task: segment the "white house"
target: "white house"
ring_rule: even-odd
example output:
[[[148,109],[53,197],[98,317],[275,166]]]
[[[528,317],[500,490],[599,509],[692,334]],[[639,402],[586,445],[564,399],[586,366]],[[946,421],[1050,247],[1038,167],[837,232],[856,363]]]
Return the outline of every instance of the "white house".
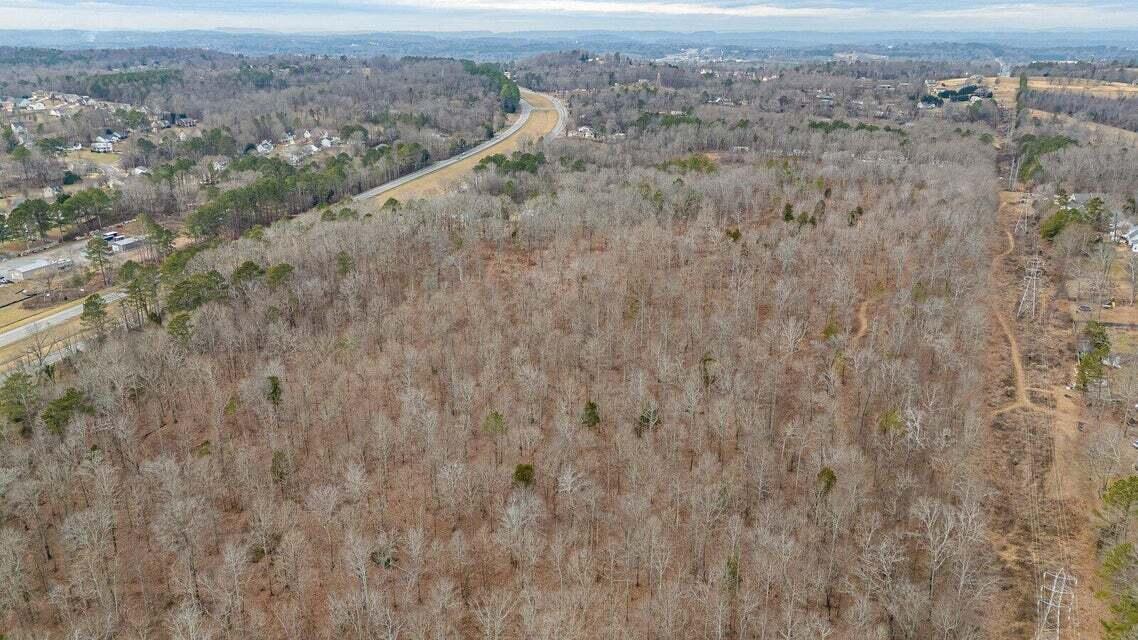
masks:
[[[571,137],[579,137],[587,139],[593,139],[596,137],[596,133],[594,129],[590,127],[586,126],[581,126],[571,133]]]
[[[114,151],[112,143],[105,141],[101,142],[96,141],[90,145],[91,151],[95,153],[111,153]]]
[[[1138,228],[1132,228],[1127,231],[1121,235],[1121,240],[1132,247],[1138,246]]]
[[[274,146],[269,140],[264,140],[256,146],[256,151],[262,155],[266,155],[270,154],[274,150]]]

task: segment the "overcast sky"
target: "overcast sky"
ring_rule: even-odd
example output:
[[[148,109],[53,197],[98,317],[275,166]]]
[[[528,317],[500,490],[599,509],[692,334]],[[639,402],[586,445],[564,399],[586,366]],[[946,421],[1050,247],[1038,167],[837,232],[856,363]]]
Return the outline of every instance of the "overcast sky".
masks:
[[[113,0],[0,0],[0,27],[5,28],[49,29],[72,28],[92,30],[129,29],[149,30],[231,28],[305,32],[485,30],[489,31],[593,29],[760,31],[771,30],[845,31],[850,30],[947,30],[1138,29],[1138,0],[756,0]]]

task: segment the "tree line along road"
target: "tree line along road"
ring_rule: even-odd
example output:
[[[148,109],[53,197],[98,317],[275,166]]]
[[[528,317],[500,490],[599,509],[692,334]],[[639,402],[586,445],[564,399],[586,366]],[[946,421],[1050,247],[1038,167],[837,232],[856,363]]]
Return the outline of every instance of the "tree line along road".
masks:
[[[508,154],[518,149],[525,143],[543,138],[548,141],[564,133],[568,116],[566,107],[556,97],[523,89],[521,107],[517,120],[509,127],[475,148],[357,195],[352,200],[358,203],[372,201],[385,194],[380,205],[389,198],[404,200],[436,194],[455,187],[463,176],[472,171],[483,158],[499,153]],[[0,350],[30,339],[37,334],[62,325],[78,317],[82,311],[82,303],[63,308],[57,312],[0,333]],[[108,304],[121,300],[125,295],[119,291],[103,295]]]
[[[489,140],[467,151],[357,195],[352,199],[358,203],[373,201],[380,206],[390,198],[402,201],[442,193],[458,184],[461,177],[473,170],[482,159],[495,154],[508,154],[520,148],[523,143],[543,138],[549,140],[564,132],[568,116],[566,107],[556,97],[522,89],[521,110],[515,123]]]

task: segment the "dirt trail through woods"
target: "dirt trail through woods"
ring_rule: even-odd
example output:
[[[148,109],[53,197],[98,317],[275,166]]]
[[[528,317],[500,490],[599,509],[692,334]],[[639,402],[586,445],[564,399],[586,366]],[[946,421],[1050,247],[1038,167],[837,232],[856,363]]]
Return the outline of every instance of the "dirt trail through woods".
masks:
[[[1010,359],[1014,374],[1015,397],[1013,402],[995,410],[996,415],[1019,409],[1028,409],[1045,413],[1053,413],[1050,408],[1036,404],[1029,398],[1025,369],[1023,363],[1022,353],[1016,336],[1006,317],[997,307],[993,312],[1009,347]],[[995,287],[995,277],[1000,267],[1000,263],[1015,250],[1015,241],[1011,232],[1005,229],[1007,248],[992,259],[989,280]]]
[[[993,546],[1000,558],[1007,595],[992,613],[1001,630],[997,637],[1017,638],[1034,631],[1036,595],[1043,572],[1061,567],[1078,576],[1078,610],[1073,631],[1095,638],[1099,620],[1105,617],[1102,603],[1093,596],[1096,565],[1094,527],[1089,525],[1096,494],[1080,464],[1086,444],[1079,426],[1083,408],[1078,396],[1064,386],[1070,375],[1062,352],[1068,348],[1064,342],[1050,335],[1048,321],[1040,320],[1035,324],[1019,323],[1005,311],[1017,300],[1017,266],[1006,261],[1016,251],[1016,240],[1008,227],[1021,217],[1025,193],[1005,191],[1000,194],[999,222],[1006,238],[1006,247],[992,258],[989,280],[994,296],[991,312],[1008,347],[1007,354],[993,354],[990,369],[994,386],[1007,398],[1008,384],[1003,376],[1010,360],[1014,390],[1009,402],[992,411],[992,421],[988,436],[985,473],[1004,505],[993,510]],[[1033,371],[1034,385],[1029,385],[1020,338],[1026,336],[1035,361],[1056,363]]]
[[[857,340],[861,340],[868,332],[869,327],[868,312],[868,307],[874,298],[868,298],[861,302],[857,310],[857,316],[858,328],[854,338]]]

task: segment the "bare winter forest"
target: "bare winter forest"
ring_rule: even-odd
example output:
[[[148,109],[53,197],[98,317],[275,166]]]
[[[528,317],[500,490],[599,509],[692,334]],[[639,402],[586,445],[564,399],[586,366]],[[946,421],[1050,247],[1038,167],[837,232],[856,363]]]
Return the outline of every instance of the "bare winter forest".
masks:
[[[0,47],[0,640],[324,639],[950,640],[1138,637],[1138,441],[1138,194],[1135,65],[1128,61],[1011,63],[958,46],[955,61],[852,53],[739,62],[693,50],[665,60],[576,50],[495,64],[450,59],[291,55],[255,57],[163,48],[65,51]]]
[[[561,139],[487,165],[459,192],[363,214],[353,211],[253,227],[236,240],[203,242],[169,253],[139,318],[137,329],[91,340],[83,353],[43,374],[14,373],[4,385],[3,408],[10,424],[0,448],[0,607],[12,638],[853,638],[981,638],[999,588],[986,519],[995,498],[977,470],[986,422],[987,285],[997,203],[996,153],[983,120],[920,119],[904,127],[826,125],[797,103],[809,76],[797,73],[779,95],[750,96],[730,119],[706,104],[709,79],[691,70],[682,85],[639,94],[574,93],[572,115],[611,111],[608,141]],[[834,75],[826,91],[853,91],[853,79]],[[529,73],[555,75],[537,60]]]

